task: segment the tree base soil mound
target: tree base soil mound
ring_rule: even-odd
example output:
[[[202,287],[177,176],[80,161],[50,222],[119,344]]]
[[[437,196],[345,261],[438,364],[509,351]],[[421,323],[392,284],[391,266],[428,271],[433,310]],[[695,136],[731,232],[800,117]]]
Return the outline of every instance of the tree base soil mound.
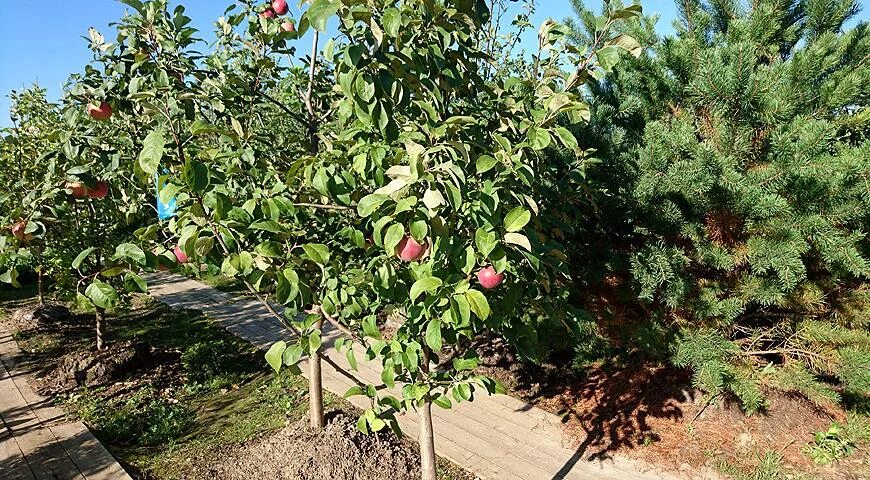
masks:
[[[58,359],[56,367],[40,379],[40,390],[46,394],[55,394],[65,392],[80,387],[95,387],[107,385],[127,377],[146,365],[151,356],[151,349],[146,345],[137,343],[125,342],[112,345],[103,351],[98,351],[94,349],[73,351]]]
[[[33,303],[24,306],[14,311],[12,315],[12,322],[18,328],[39,328],[48,325],[53,325],[67,320],[71,317],[71,313],[69,309],[63,305],[48,303],[41,305],[37,303]]]
[[[311,428],[307,416],[277,432],[215,454],[213,458],[201,460],[196,468],[196,478],[218,478],[224,480],[270,479],[275,480],[404,480],[420,478],[420,456],[415,446],[407,441],[399,439],[389,431],[367,435],[360,432],[355,425],[357,418],[341,411],[327,413],[327,425],[321,432]],[[469,475],[468,480],[475,479]]]

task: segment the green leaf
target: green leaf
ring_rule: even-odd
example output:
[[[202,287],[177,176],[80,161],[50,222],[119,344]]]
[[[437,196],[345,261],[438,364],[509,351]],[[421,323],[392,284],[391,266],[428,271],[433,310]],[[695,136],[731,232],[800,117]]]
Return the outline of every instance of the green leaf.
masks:
[[[354,353],[353,348],[349,348],[346,353],[346,357],[348,361],[348,363],[352,370],[357,370],[357,361]]]
[[[196,160],[187,161],[183,170],[184,179],[188,186],[195,192],[202,192],[209,186],[209,172],[204,163]]]
[[[576,138],[569,130],[564,127],[559,126],[555,128],[555,131],[560,140],[567,149],[574,150],[578,148],[578,142]]]
[[[640,56],[642,52],[642,47],[638,41],[632,37],[628,35],[622,34],[613,39],[608,43],[624,49],[636,58]]]
[[[267,231],[273,233],[284,233],[285,229],[278,223],[272,220],[262,220],[251,224],[250,228],[258,230]]]
[[[479,363],[477,358],[472,357],[470,358],[455,358],[452,363],[455,370],[460,371],[471,370],[476,369]]]
[[[365,394],[362,388],[358,386],[352,386],[347,390],[343,396],[344,399],[348,398],[352,396],[362,395],[366,395]]]
[[[429,276],[431,277],[425,277],[415,281],[410,290],[410,296],[413,303],[422,293],[434,291],[442,285],[442,281],[440,278]]]
[[[642,6],[635,4],[613,12],[610,17],[614,19],[619,19],[630,18],[638,16],[642,14]]]
[[[115,258],[122,258],[142,266],[146,265],[146,256],[143,250],[137,246],[129,243],[122,243],[116,247]]]
[[[358,420],[356,424],[357,429],[364,434],[368,435],[367,422],[365,416],[361,416]]]
[[[476,170],[478,174],[482,174],[491,169],[498,163],[497,159],[489,155],[483,155],[478,157],[476,161]]]
[[[309,342],[309,351],[312,356],[317,354],[317,350],[318,351],[322,344],[322,340],[321,333],[315,330],[308,336]]]
[[[440,319],[432,319],[429,323],[426,330],[425,337],[426,344],[434,351],[437,352],[441,350],[442,346],[441,323]]]
[[[98,249],[95,247],[89,247],[78,254],[76,258],[72,261],[72,267],[75,269],[79,269],[84,260],[92,253]]]
[[[124,280],[126,291],[133,292],[148,293],[148,289],[147,284],[140,276],[133,272],[128,272],[125,276]]]
[[[452,409],[452,403],[449,398],[444,395],[439,395],[432,399],[433,403],[441,408],[446,409]]]
[[[302,247],[305,252],[311,260],[320,265],[325,265],[329,262],[330,254],[328,247],[322,244],[315,244],[304,244]]]
[[[360,200],[357,206],[357,211],[360,216],[367,217],[374,213],[384,202],[390,198],[388,195],[374,193],[376,194],[371,194],[364,197]]]
[[[143,143],[143,147],[138,159],[140,167],[146,174],[151,175],[157,172],[159,164],[164,154],[165,142],[162,129],[158,128],[149,133],[146,137]]]
[[[485,228],[479,228],[475,233],[475,243],[478,250],[486,257],[497,245],[497,238],[495,234],[486,230]]]
[[[465,250],[463,254],[463,268],[462,270],[465,275],[467,275],[472,271],[476,264],[476,260],[474,251],[472,247],[468,246]]]
[[[306,14],[312,27],[321,32],[325,32],[328,19],[332,16],[336,14],[341,5],[341,1],[337,0],[314,0],[311,5]]]
[[[394,7],[390,7],[385,10],[382,17],[384,28],[387,34],[392,37],[398,37],[402,20],[400,11]]]
[[[392,224],[387,230],[384,237],[384,244],[385,250],[389,253],[393,253],[396,247],[400,242],[404,236],[404,227],[399,224]]]
[[[506,243],[517,245],[521,247],[530,252],[531,252],[531,245],[528,238],[524,235],[519,233],[515,233],[511,232],[505,234],[504,239]]]
[[[541,128],[531,127],[528,132],[529,143],[533,149],[538,151],[546,149],[551,144],[551,136],[545,128]]]
[[[95,306],[105,309],[109,309],[115,306],[120,300],[118,293],[112,286],[98,280],[96,280],[89,285],[85,291],[85,296],[89,298]]]
[[[278,341],[271,346],[265,355],[265,358],[267,362],[277,374],[279,372],[283,364],[283,356],[284,352],[287,348],[286,342],[282,341]]]
[[[528,224],[531,218],[531,213],[523,207],[519,206],[510,211],[504,218],[504,226],[507,232],[515,232],[520,230]]]
[[[476,316],[482,320],[485,320],[490,314],[491,310],[485,295],[480,291],[473,289],[469,289],[464,295],[468,302],[471,310]]]
[[[283,365],[292,366],[297,364],[301,358],[303,351],[302,347],[298,342],[288,347],[284,352],[282,356]]]
[[[599,64],[604,71],[609,71],[618,63],[619,57],[619,47],[614,45],[609,45],[600,49],[595,52]]]

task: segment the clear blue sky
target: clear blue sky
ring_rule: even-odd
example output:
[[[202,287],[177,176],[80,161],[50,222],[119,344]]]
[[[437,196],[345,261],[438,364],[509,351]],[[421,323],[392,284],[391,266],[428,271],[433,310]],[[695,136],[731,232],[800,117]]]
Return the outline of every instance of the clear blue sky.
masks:
[[[64,83],[70,74],[82,71],[85,64],[91,60],[91,53],[87,47],[87,28],[93,25],[111,42],[115,34],[108,24],[121,18],[127,7],[116,0],[76,0],[37,2],[17,0],[0,0],[0,127],[10,126],[8,92],[37,83],[47,89],[51,99],[58,99]],[[201,38],[211,41],[214,22],[233,0],[172,0],[172,4],[184,4],[195,28],[202,32]],[[671,25],[676,16],[674,0],[648,0],[642,2],[646,12],[657,12],[661,16],[658,26],[660,33],[672,32]],[[572,14],[568,0],[540,0],[533,24],[538,25],[548,17],[561,20]],[[858,17],[867,18],[867,7],[869,0],[861,0],[864,9]],[[586,0],[589,6],[596,8],[601,4],[600,0]],[[290,11],[298,13],[297,2],[293,0]],[[531,43],[535,34],[531,31]]]

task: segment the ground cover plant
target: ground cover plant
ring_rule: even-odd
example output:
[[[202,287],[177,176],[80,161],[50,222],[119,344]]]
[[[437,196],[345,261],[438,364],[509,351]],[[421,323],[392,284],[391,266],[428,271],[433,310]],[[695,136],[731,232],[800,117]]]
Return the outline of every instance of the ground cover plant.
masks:
[[[251,467],[225,457],[244,457],[249,448],[270,452],[276,442],[294,450],[297,462],[289,464],[283,456],[268,464],[272,474],[294,468],[299,478],[316,478],[330,469],[355,478],[405,478],[419,470],[413,445],[388,436],[372,439],[357,437],[343,443],[339,439],[347,433],[336,426],[347,422],[352,428],[358,411],[334,396],[326,395],[325,404],[329,412],[331,436],[322,437],[319,431],[307,428],[308,388],[305,380],[288,372],[272,374],[257,350],[195,311],[173,311],[145,297],[135,295],[129,308],[107,312],[106,341],[143,353],[108,377],[80,375],[64,383],[58,381],[71,361],[93,352],[90,324],[94,313],[80,313],[52,322],[19,321],[22,311],[30,312],[37,304],[35,283],[25,283],[21,289],[0,295],[0,327],[13,330],[18,345],[29,355],[26,361],[36,369],[35,384],[71,414],[85,422],[105,446],[136,477],[160,479],[185,478],[232,478],[250,472]],[[368,464],[398,462],[407,470],[381,475],[385,470],[373,470],[369,477],[353,477],[353,469]],[[439,458],[439,478],[454,480],[469,478],[465,472]],[[313,469],[305,461],[315,440],[322,447],[332,445],[331,456],[317,456],[318,466]],[[342,458],[363,450],[373,454],[368,458],[354,460]],[[108,361],[90,358],[88,364]]]

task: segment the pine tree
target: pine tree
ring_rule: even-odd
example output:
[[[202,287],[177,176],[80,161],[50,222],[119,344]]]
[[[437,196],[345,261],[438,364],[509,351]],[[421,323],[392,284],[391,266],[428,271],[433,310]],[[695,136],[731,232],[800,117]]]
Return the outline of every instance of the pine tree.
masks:
[[[854,0],[763,0],[751,2],[682,0],[675,35],[661,39],[637,31],[650,31],[648,19],[627,24],[628,32],[652,46],[639,59],[621,64],[613,75],[589,89],[594,116],[610,122],[582,137],[601,152],[606,168],[596,173],[614,198],[609,216],[629,219],[618,237],[629,245],[631,275],[641,298],[665,314],[677,334],[673,349],[673,363],[694,368],[696,385],[712,394],[729,393],[738,396],[749,411],[763,407],[762,384],[800,393],[817,402],[866,401],[870,387],[870,317],[866,282],[870,274],[870,159],[868,95],[870,91],[870,38],[865,22],[844,31],[844,23],[859,11]],[[588,11],[577,1],[580,22],[573,24],[582,39]],[[622,178],[608,183],[607,174],[616,171]]]

